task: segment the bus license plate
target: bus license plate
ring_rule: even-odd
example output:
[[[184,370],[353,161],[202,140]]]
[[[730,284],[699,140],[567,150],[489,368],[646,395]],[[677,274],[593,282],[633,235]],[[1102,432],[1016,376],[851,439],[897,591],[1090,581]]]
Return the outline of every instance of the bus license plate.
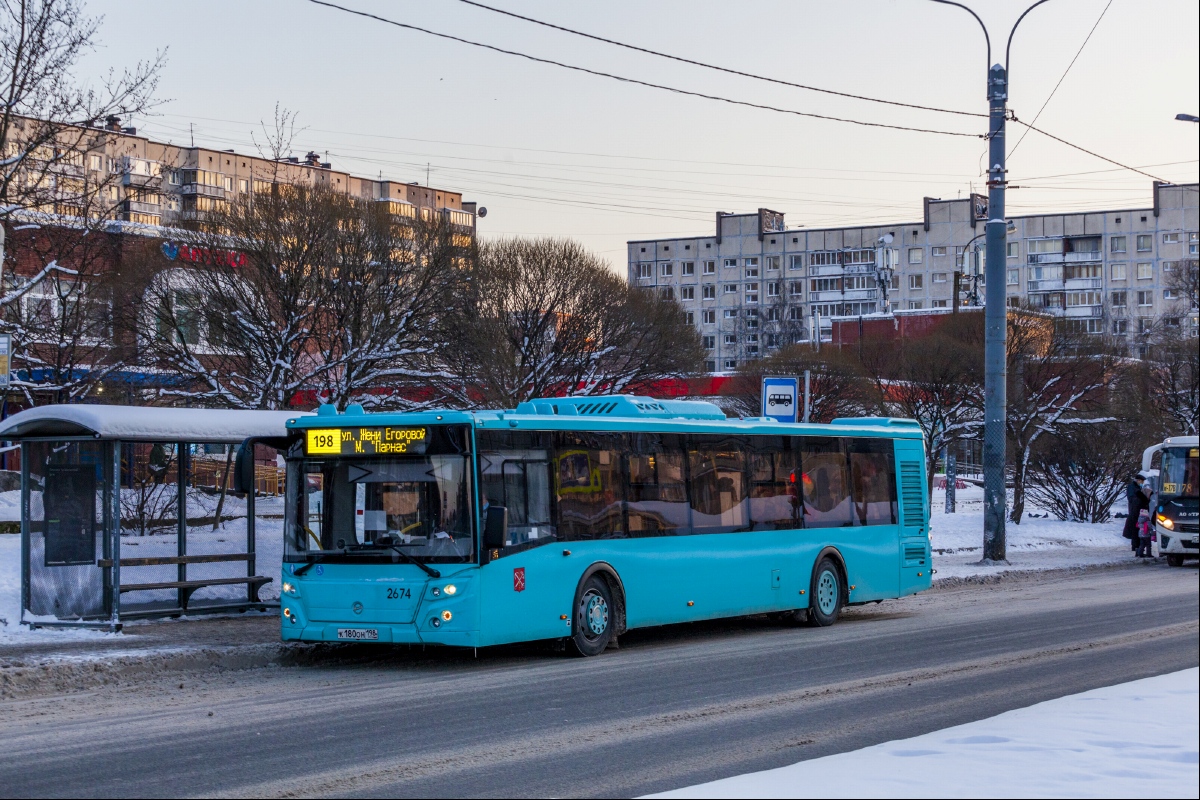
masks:
[[[338,640],[361,641],[378,641],[379,637],[378,629],[354,629],[340,628],[336,630]]]

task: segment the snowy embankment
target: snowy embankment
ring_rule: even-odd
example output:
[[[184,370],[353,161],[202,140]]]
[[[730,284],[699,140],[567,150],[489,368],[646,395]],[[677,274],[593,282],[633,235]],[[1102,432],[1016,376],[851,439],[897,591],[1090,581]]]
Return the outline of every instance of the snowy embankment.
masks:
[[[1056,699],[989,718],[915,737],[677,790],[653,796],[690,798],[933,797],[1197,797],[1200,791],[1200,669],[1195,668]]]
[[[981,566],[983,530],[983,489],[969,484],[965,489],[957,489],[956,513],[945,514],[945,490],[936,489],[932,496],[930,527],[936,580],[990,574],[1005,570],[1042,570],[1094,565],[1133,560],[1130,542],[1121,536],[1124,519],[1114,519],[1098,524],[1067,522],[1041,516],[1029,517],[1030,512],[1041,515],[1046,512],[1027,504],[1026,515],[1019,525],[1006,523],[1007,555],[1008,565]]]

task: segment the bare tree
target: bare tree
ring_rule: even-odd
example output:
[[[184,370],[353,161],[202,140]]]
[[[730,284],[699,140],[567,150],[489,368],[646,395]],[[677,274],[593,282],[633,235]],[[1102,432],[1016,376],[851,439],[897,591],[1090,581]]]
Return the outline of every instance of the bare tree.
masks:
[[[1110,517],[1112,505],[1120,497],[1127,476],[1137,467],[1140,450],[1134,437],[1117,421],[1093,424],[1066,426],[1057,435],[1040,440],[1030,461],[1030,473],[1036,480],[1029,485],[1029,496],[1040,506],[1048,510],[1061,520],[1094,523],[1106,522]]]
[[[1174,268],[1165,274],[1166,288],[1170,290],[1175,298],[1176,306],[1174,312],[1184,314],[1190,311],[1193,317],[1200,306],[1200,261],[1193,258],[1176,262]]]
[[[873,380],[884,407],[890,415],[917,420],[923,432],[926,451],[928,483],[931,493],[937,461],[943,448],[962,439],[971,437],[983,423],[978,408],[983,385],[977,380],[983,352],[962,337],[958,327],[948,322],[931,334],[917,339],[893,341],[868,340],[861,349],[864,367]]]
[[[198,229],[181,247],[196,247],[198,266],[161,271],[152,266],[147,273],[144,305],[136,311],[140,344],[158,366],[185,378],[186,384],[164,390],[169,396],[201,403],[248,409],[288,408],[301,392],[314,390],[313,377],[324,362],[319,333],[333,290],[343,199],[322,188],[278,185],[268,192],[243,199],[227,209],[211,213],[197,221]]]
[[[684,376],[696,370],[702,356],[699,337],[675,300],[630,287],[598,259],[575,242],[564,240],[510,240],[484,244],[471,267],[466,293],[453,311],[453,335],[444,350],[449,379],[442,386],[461,403],[510,406],[527,399],[566,393],[608,393],[637,389],[662,379]]]
[[[111,155],[111,121],[119,115],[145,113],[155,105],[153,97],[165,53],[121,73],[113,71],[96,79],[77,81],[74,70],[83,54],[94,48],[100,19],[86,16],[79,0],[0,0],[0,239],[5,258],[0,267],[0,329],[14,336],[14,363],[25,376],[15,385],[25,403],[76,401],[91,394],[118,365],[110,352],[111,322],[106,311],[111,301],[103,277],[110,260],[102,233],[116,216],[123,163]]]

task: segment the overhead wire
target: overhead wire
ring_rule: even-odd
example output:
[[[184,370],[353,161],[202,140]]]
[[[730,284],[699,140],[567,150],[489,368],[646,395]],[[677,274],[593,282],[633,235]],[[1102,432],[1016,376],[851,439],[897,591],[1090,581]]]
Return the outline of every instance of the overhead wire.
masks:
[[[858,100],[912,109],[966,116],[987,118],[987,114],[979,112],[970,112],[903,102],[855,94],[808,85],[720,66],[654,50],[592,34],[534,18],[472,0],[458,0],[464,4],[566,33],[637,52],[686,64],[738,76],[820,93]]]
[[[678,88],[615,74],[536,56],[397,21],[368,12],[350,8],[325,0],[308,0],[311,3],[394,26],[528,60],[626,83],[729,104],[801,117],[851,124],[866,127],[966,138],[985,138],[985,135],[900,125],[805,112]]]
[[[1031,124],[1035,124],[1059,88],[1084,49],[1112,4],[1113,0],[1109,0],[1083,42],[1033,119]],[[1029,128],[1027,128],[1007,155],[1009,159],[1013,156],[1029,132]]]
[[[1143,170],[1124,164],[1064,139],[1017,118],[1015,114],[1011,114],[1010,119],[1014,122],[1064,145],[1119,167],[1148,177],[1155,181],[1168,182]]]

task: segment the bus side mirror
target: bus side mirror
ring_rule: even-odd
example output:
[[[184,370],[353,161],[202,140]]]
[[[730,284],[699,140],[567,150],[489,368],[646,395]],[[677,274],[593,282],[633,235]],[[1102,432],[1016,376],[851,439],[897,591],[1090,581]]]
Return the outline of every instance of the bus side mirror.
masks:
[[[234,491],[243,494],[253,493],[255,489],[255,483],[254,456],[255,444],[253,440],[248,438],[240,445],[236,455],[234,467]]]
[[[507,508],[495,505],[487,507],[484,523],[483,541],[484,549],[489,550],[504,548],[507,538],[508,531]]]

